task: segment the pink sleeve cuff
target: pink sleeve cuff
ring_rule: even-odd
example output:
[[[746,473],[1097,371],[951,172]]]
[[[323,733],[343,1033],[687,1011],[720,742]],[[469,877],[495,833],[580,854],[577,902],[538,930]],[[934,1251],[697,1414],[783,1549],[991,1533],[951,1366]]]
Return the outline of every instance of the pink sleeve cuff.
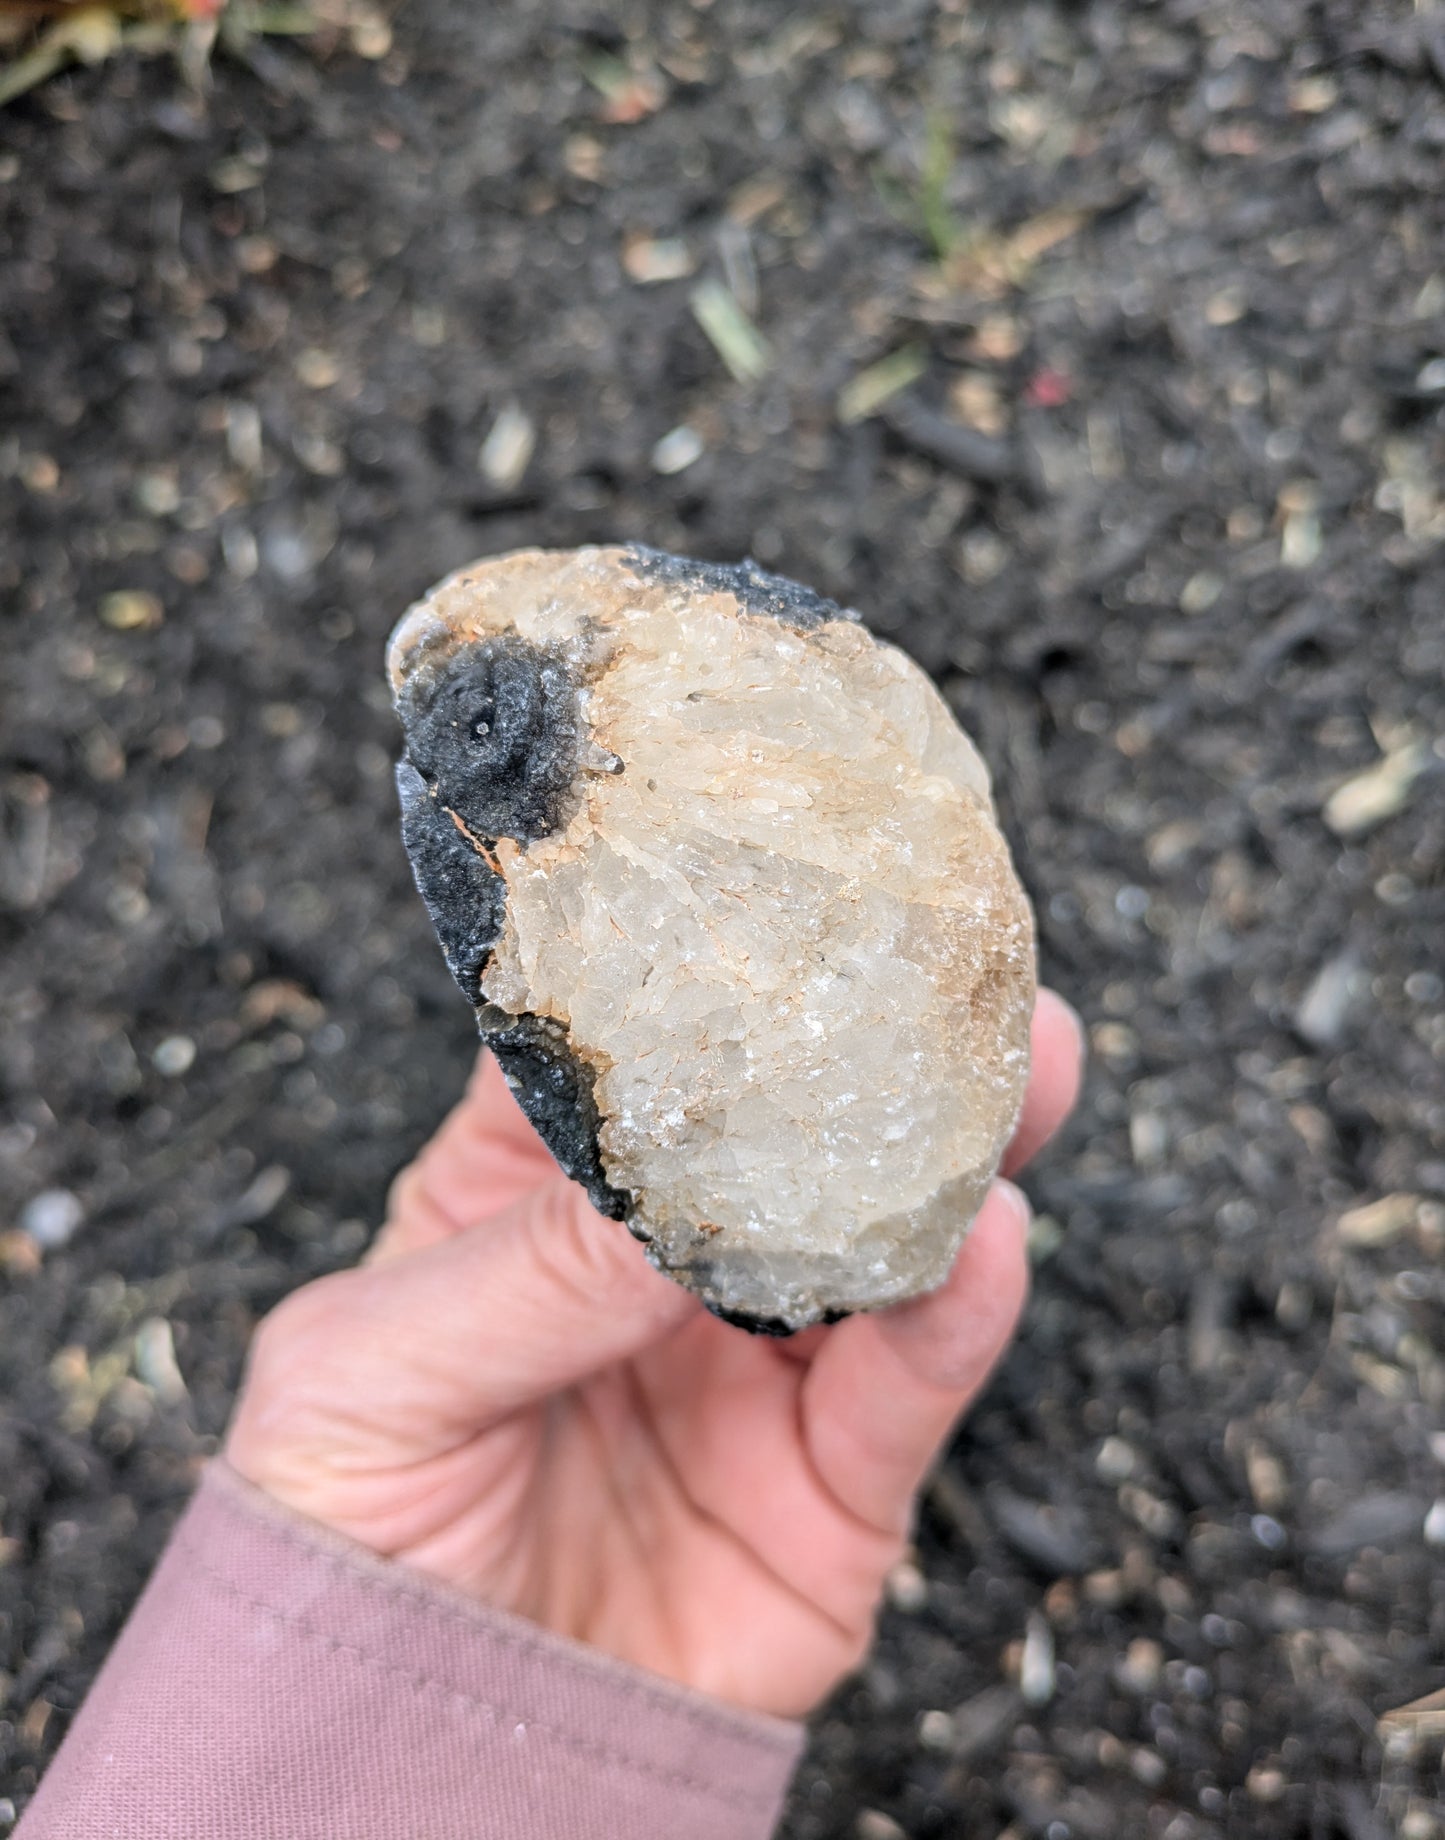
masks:
[[[771,1832],[802,1743],[801,1727],[732,1710],[503,1613],[480,1606],[288,1512],[218,1462],[212,1465],[16,1834],[18,1840],[105,1840],[119,1835],[161,1840],[642,1840],[676,1832],[697,1840],[762,1840]]]

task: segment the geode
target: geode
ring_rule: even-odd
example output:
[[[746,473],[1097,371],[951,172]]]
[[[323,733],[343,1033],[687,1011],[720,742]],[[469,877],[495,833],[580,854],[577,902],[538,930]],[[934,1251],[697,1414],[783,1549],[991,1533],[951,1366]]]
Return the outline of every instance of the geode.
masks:
[[[726,1319],[778,1333],[904,1299],[939,1285],[987,1191],[1015,1122],[1025,1084],[1034,986],[1032,917],[996,823],[984,764],[922,671],[836,604],[755,567],[698,564],[637,547],[519,553],[477,563],[443,581],[395,628],[387,661],[406,746],[398,774],[406,849],[450,967],[520,1103],[566,1173],[645,1242],[649,1258]]]

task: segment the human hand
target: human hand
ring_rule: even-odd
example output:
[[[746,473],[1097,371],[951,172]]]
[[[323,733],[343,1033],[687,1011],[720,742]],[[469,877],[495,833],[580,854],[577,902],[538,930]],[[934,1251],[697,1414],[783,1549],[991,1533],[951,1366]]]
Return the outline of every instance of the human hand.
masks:
[[[365,1265],[299,1289],[260,1325],[226,1451],[233,1467],[275,1498],[366,1545],[497,1606],[738,1706],[789,1716],[807,1712],[863,1657],[885,1575],[908,1539],[914,1494],[943,1438],[980,1390],[1013,1331],[1026,1292],[1025,1198],[1005,1180],[995,1184],[945,1284],[930,1296],[783,1340],[751,1336],[706,1314],[696,1300],[646,1263],[641,1247],[559,1172],[485,1053],[463,1100],[392,1189],[387,1222]],[[1082,1039],[1071,1010],[1045,990],[1033,1019],[1033,1076],[1006,1169],[1016,1169],[1055,1132],[1077,1097]]]

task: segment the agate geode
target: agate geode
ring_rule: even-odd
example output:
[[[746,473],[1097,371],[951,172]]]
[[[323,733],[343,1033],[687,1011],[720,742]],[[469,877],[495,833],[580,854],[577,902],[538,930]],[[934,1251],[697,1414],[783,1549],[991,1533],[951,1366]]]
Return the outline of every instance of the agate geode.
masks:
[[[834,603],[754,567],[698,564],[636,547],[505,555],[458,571],[407,613],[392,636],[388,667],[406,742],[398,774],[406,849],[450,967],[521,1105],[565,1171],[646,1244],[650,1259],[727,1319],[778,1332],[903,1299],[940,1284],[985,1193],[1016,1120],[1026,1077],[1034,983],[1032,917],[996,823],[984,764],[923,672]]]

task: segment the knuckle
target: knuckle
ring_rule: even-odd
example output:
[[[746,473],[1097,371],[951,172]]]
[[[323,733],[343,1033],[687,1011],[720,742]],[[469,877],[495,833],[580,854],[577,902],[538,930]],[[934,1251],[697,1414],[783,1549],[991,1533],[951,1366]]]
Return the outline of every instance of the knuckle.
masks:
[[[540,1204],[533,1250],[546,1282],[567,1300],[595,1309],[635,1279],[636,1245],[615,1223],[602,1219],[573,1185],[560,1183],[550,1190]]]

